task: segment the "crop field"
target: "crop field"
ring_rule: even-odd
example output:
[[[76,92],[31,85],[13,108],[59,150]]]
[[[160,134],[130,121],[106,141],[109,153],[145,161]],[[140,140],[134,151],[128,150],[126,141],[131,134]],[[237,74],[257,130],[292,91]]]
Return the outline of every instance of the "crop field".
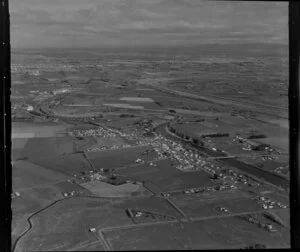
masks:
[[[91,192],[95,195],[101,197],[128,197],[132,195],[134,193],[138,193],[138,191],[141,191],[141,187],[139,185],[130,183],[126,183],[121,185],[112,185],[104,182],[98,181],[94,181],[92,182],[82,183],[81,186],[85,188]]]
[[[137,113],[130,113],[129,111],[125,113],[120,113],[118,116],[118,118],[113,118],[116,120],[112,120],[106,124],[110,127],[116,128],[119,129],[125,129],[123,128],[130,129],[134,129],[135,127],[135,123],[136,123],[142,119],[144,117],[142,117]],[[122,123],[120,122],[120,118],[122,118]],[[133,116],[133,117],[130,116],[134,115]]]
[[[201,199],[201,195],[195,197],[188,195],[180,195],[176,196],[171,196],[173,201],[183,212],[189,216],[194,217],[202,217],[209,216],[224,215],[216,209],[219,207],[224,207],[228,209],[230,213],[234,214],[236,213],[260,211],[264,209],[253,200],[249,198],[241,197],[232,197],[226,198],[228,197],[220,198],[219,200],[207,201],[206,202]],[[192,207],[190,204],[191,200],[193,203]]]
[[[79,95],[74,95],[70,97],[65,98],[62,103],[64,106],[71,105],[75,105],[79,104],[86,105],[93,105],[94,103],[93,104],[95,97],[93,96],[83,95],[77,94]]]
[[[79,245],[87,241],[96,241],[96,236],[91,236],[88,232],[89,228],[101,223],[104,223],[108,221],[107,206],[110,205],[109,201],[85,198],[80,199],[80,204],[76,198],[71,198],[59,202],[35,216],[32,218],[33,227],[28,236],[19,243],[19,247],[28,250],[56,250],[54,249],[65,250],[70,249]],[[98,207],[88,208],[88,201],[96,202]]]
[[[203,187],[213,185],[210,179],[210,175],[202,171],[192,172],[183,172],[177,169],[176,170],[176,165],[174,162],[167,160],[159,160],[161,161],[151,162],[153,163],[152,167],[150,164],[145,164],[128,167],[117,169],[117,173],[126,177],[138,180],[145,181],[151,181],[160,187],[167,191],[178,190],[185,189],[189,187],[185,185],[190,185],[190,187]],[[226,166],[228,170],[229,169],[233,169],[231,166]],[[251,169],[248,166],[247,169]],[[223,167],[225,167],[224,163]]]
[[[109,137],[109,138],[107,137],[103,138],[105,137],[100,138],[102,137],[95,137],[95,138],[97,142],[95,145],[91,146],[91,148],[96,146],[99,147],[108,146],[106,147],[111,147],[115,145],[120,145],[124,144],[124,142],[122,138],[118,137]]]
[[[144,109],[144,106],[136,105],[132,105],[124,103],[105,103],[102,105],[106,106],[119,108],[130,109]]]
[[[28,140],[28,138],[12,138],[12,149],[20,149],[24,148]]]
[[[25,159],[29,158],[24,154],[24,149],[22,148],[14,148],[16,149],[12,149],[11,155],[12,161],[16,161],[20,159]]]
[[[196,172],[182,172],[181,174],[170,176],[172,177],[166,177],[158,181],[153,182],[156,184],[166,192],[171,191],[178,190],[182,190],[195,187],[205,187],[214,185],[212,181],[211,183],[210,177],[208,174],[202,171],[198,171]]]
[[[152,163],[156,166],[152,166],[148,163],[134,166],[126,167],[121,169],[117,169],[118,174],[127,176],[130,178],[132,178],[144,181],[148,180],[152,181],[156,181],[172,176],[183,173],[179,170],[175,168],[174,162],[170,160],[166,159],[167,160],[161,160],[153,162]]]
[[[163,198],[151,196],[152,197],[142,198],[131,198],[127,200],[114,205],[114,207],[126,210],[128,208],[142,210],[163,214],[176,217],[181,217],[179,213]]]
[[[116,104],[120,103],[120,105],[120,107],[123,103],[125,104],[126,104],[126,108],[135,108],[142,107],[145,109],[156,110],[160,110],[162,109],[161,104],[156,102],[156,101],[151,98],[147,97],[122,97],[118,99],[120,100],[111,100],[110,99],[109,104]],[[129,105],[130,107],[127,106]],[[121,103],[119,102],[123,102]],[[125,101],[126,103],[124,103]]]
[[[71,249],[71,244],[75,246],[84,241],[90,239],[87,232],[90,227],[102,228],[112,226],[132,223],[131,219],[126,215],[125,208],[132,208],[143,209],[173,216],[178,216],[178,214],[164,199],[158,198],[141,199],[135,198],[128,200],[108,200],[85,197],[80,197],[80,201],[76,198],[65,199],[57,203],[51,207],[45,210],[33,217],[33,227],[29,235],[18,245],[29,250],[50,250],[55,249],[53,241],[56,240],[55,245],[60,244],[60,249]],[[42,242],[42,247],[39,247]]]
[[[122,96],[119,98],[126,97],[137,97],[141,98],[145,97],[149,98],[153,100],[156,100],[153,98],[158,97],[160,97],[162,93],[154,89],[148,90],[150,91],[146,90],[149,88],[143,88],[143,86],[139,86],[142,87],[137,89],[132,89],[128,90],[125,92],[123,92]]]
[[[175,108],[168,108],[168,110],[175,110],[177,114],[178,113],[181,114],[194,115],[206,117],[215,117],[213,118],[218,117],[224,115],[224,113],[218,113],[210,111],[205,111],[191,110]]]
[[[16,161],[13,166],[12,173],[12,184],[13,190],[20,190],[32,187],[49,183],[52,183],[56,181],[62,180],[68,178],[65,174],[50,170],[38,165],[36,165],[28,161],[22,160],[18,161]]]
[[[231,200],[237,198],[241,199],[242,198],[248,198],[252,196],[249,192],[241,190],[225,190],[223,191],[217,191],[203,192],[191,194],[171,195],[171,199],[176,199],[180,200],[180,199],[193,201],[194,200],[200,204],[212,203],[221,201],[226,199]]]
[[[220,122],[221,121],[225,124],[235,128],[238,129],[245,129],[252,128],[259,129],[262,123],[256,120],[247,118],[240,117],[236,117],[231,115],[224,115],[219,118]]]
[[[63,173],[68,175],[72,175],[77,174],[81,172],[87,172],[90,168],[89,164],[81,153],[76,153],[78,154],[71,154],[63,156],[38,157],[34,158],[30,158],[30,161],[35,164],[45,167],[49,169]]]
[[[176,213],[163,199],[155,198],[149,200],[143,199],[130,200],[125,202],[122,200],[109,200],[81,197],[79,201],[75,198],[67,199],[60,202],[38,214],[33,219],[33,229],[25,239],[18,245],[29,250],[54,250],[59,248],[53,246],[60,246],[59,250],[63,249],[64,250],[77,246],[81,243],[91,239],[88,233],[88,229],[91,227],[102,228],[117,225],[128,224],[132,223],[131,219],[126,215],[125,210],[127,207],[152,210],[157,212],[159,211],[169,215],[171,214],[176,215]],[[42,243],[41,247],[38,246]]]
[[[15,241],[18,237],[20,235],[29,227],[29,222],[28,224],[27,219],[28,215],[27,214],[23,215],[18,215],[14,214],[12,218],[11,225],[12,232],[11,235],[12,243],[13,245]]]
[[[222,132],[231,133],[239,129],[233,125],[225,122],[221,120],[223,119],[220,119],[216,120],[217,116],[215,119],[210,119],[203,121],[205,122],[200,122],[201,125],[217,130],[215,131]]]
[[[157,166],[150,166],[150,164],[144,164],[136,166],[128,167],[121,169],[117,169],[117,173],[121,175],[125,175],[126,177],[143,181],[151,181],[160,188],[164,191],[182,190],[193,187],[204,187],[213,185],[208,174],[204,172],[200,171],[194,172],[183,172],[177,169],[170,160],[162,160],[157,162],[152,162]]]
[[[272,145],[273,145],[286,151],[288,151],[289,139],[288,135],[289,130],[286,128],[280,127],[279,125],[265,124],[260,126],[260,131],[264,134],[268,136],[267,138],[259,139],[256,140],[259,142],[266,143]]]
[[[101,243],[99,242],[91,243],[93,242],[88,242],[86,246],[84,245],[80,245],[79,248],[80,246],[80,251],[105,251],[105,249]]]
[[[38,124],[34,123],[14,122],[12,124],[12,138],[26,138],[39,137],[41,138],[54,137],[64,136],[66,131],[69,126],[65,125],[61,125],[52,123],[44,123]]]
[[[93,242],[97,241],[97,238],[88,234],[88,231],[81,231],[81,229],[76,229],[79,231],[72,230],[69,226],[69,228],[62,229],[58,227],[55,233],[48,230],[38,230],[33,229],[33,231],[27,236],[32,237],[30,241],[26,240],[22,240],[18,245],[19,249],[24,249],[32,251],[50,251],[61,250],[65,251],[86,242]],[[34,225],[39,225],[42,223],[34,221]],[[40,231],[44,234],[37,233]],[[47,224],[43,223],[45,226]]]
[[[96,141],[94,137],[90,136],[91,137],[85,137],[85,138],[80,140],[74,139],[74,142],[76,146],[76,151],[84,151],[89,148],[95,144],[96,144]]]
[[[81,191],[79,192],[84,192],[86,194],[91,194],[90,192],[80,185],[71,183],[72,182],[64,181],[63,182],[59,182],[54,184],[56,188],[57,187],[60,191],[61,190],[62,193],[67,192],[75,191],[77,192]]]
[[[242,171],[250,174],[260,179],[281,187],[286,189],[289,188],[289,182],[286,177],[283,177],[276,174],[271,173],[259,168],[240,161],[241,160],[229,158],[227,159],[223,159],[222,162],[232,166]]]
[[[78,106],[80,107],[72,106],[60,106],[58,105],[52,109],[53,114],[57,116],[68,117],[66,118],[79,117],[93,117],[98,116],[102,114],[101,108],[100,107],[90,106]]]
[[[203,135],[215,133],[229,133],[229,134],[234,130],[231,126],[227,125],[218,125],[221,123],[217,120],[212,121],[207,119],[203,122],[194,123],[182,124],[174,124],[173,127],[174,128],[178,130],[178,132],[182,132],[183,134],[188,135],[192,137],[194,136],[199,137]]]
[[[290,216],[290,209],[281,209],[279,210],[275,210],[273,211],[276,215],[282,219],[288,228],[290,227],[290,221],[291,223]]]
[[[244,146],[242,144],[238,143],[234,143],[233,140],[235,138],[231,137],[217,137],[215,138],[211,138],[209,139],[210,141],[209,145],[214,147],[220,150],[224,150],[226,152],[231,155],[242,155],[246,154],[250,155],[250,152],[246,150],[243,150]]]
[[[31,189],[23,190],[25,191],[20,191],[20,196],[12,200],[12,210],[16,216],[21,215],[30,214],[43,208],[52,203],[56,200],[63,198],[61,189],[55,186],[56,185],[47,184],[49,185],[44,185],[41,187],[36,187]]]
[[[136,91],[148,91],[146,92],[150,91],[154,91],[154,89],[146,88],[137,88]]]
[[[170,111],[170,110],[174,110],[176,113],[186,115],[203,116],[211,116],[216,117],[214,116],[222,115],[222,113],[214,113],[207,111],[201,111],[188,109],[184,109],[169,107],[170,108],[166,108]]]
[[[142,152],[149,149],[153,148],[149,146],[139,146],[137,147],[127,148],[123,149],[111,150],[106,150],[99,152],[88,152],[87,155],[88,157],[97,169],[104,168],[114,168],[123,167],[129,165],[135,164],[135,159],[140,158],[145,161],[149,161],[157,157],[155,156],[157,155],[150,153],[152,154],[146,155],[141,155]]]
[[[62,137],[42,138],[30,138],[27,142],[24,147],[23,154],[24,155],[31,158],[38,157],[45,157],[54,156],[71,153],[75,151],[75,146],[72,138],[67,136],[66,137]]]
[[[289,148],[289,139],[286,134],[279,134],[281,135],[269,137],[264,139],[260,139],[256,141],[267,144],[278,147],[279,148],[283,150],[288,150]]]
[[[199,101],[192,100],[181,97],[180,98],[178,97],[166,94],[162,95],[162,93],[153,94],[153,92],[146,94],[164,107],[167,108],[173,108],[189,110],[198,110],[200,111],[208,109],[211,106],[207,102]]]
[[[272,119],[274,118],[270,119],[266,122],[271,123],[277,125],[284,129],[289,129],[289,121],[285,119]]]
[[[143,181],[143,186],[150,192],[154,195],[157,195],[155,196],[159,195],[160,196],[163,192],[159,187],[150,181],[145,181],[144,183]]]
[[[273,172],[279,167],[281,166],[283,167],[288,166],[288,163],[284,163],[273,160],[259,160],[253,159],[248,161],[250,163],[256,164],[255,165],[260,167],[265,170]],[[288,167],[287,168],[288,170]]]
[[[216,249],[234,249],[243,247],[249,244],[259,243],[267,245],[267,248],[289,247],[289,240],[285,237],[281,237],[276,234],[272,235],[266,230],[259,228],[252,224],[234,217],[230,217],[226,218],[223,218],[211,220],[205,220],[194,222],[156,225],[156,226],[130,228],[126,230],[104,232],[109,241],[112,245],[114,250],[171,250]],[[164,238],[161,240],[162,234]]]
[[[122,101],[141,102],[150,102],[150,103],[154,102],[151,98],[145,97],[121,97],[120,100]]]

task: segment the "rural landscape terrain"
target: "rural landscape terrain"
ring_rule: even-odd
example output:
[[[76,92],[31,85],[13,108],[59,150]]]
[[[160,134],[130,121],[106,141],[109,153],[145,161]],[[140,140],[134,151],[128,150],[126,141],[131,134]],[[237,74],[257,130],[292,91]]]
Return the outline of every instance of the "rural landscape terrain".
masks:
[[[12,247],[14,252],[25,251],[59,251],[158,250],[282,248],[290,248],[289,187],[288,94],[288,58],[286,46],[256,43],[248,46],[236,44],[203,45],[195,47],[166,48],[88,49],[49,49],[13,50],[12,55],[12,172],[13,176],[12,209]]]

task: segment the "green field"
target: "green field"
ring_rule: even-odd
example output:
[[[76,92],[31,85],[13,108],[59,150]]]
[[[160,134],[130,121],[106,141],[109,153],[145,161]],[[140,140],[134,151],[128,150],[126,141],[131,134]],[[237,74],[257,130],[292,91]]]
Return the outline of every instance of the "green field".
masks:
[[[136,159],[139,158],[143,159],[145,161],[149,161],[157,157],[155,156],[157,155],[150,153],[152,154],[146,155],[141,155],[143,151],[150,149],[152,149],[152,147],[148,146],[138,146],[140,147],[135,147],[122,149],[112,150],[106,150],[98,152],[88,152],[87,155],[88,157],[97,169],[104,168],[111,168],[109,169],[122,167],[134,164]]]
[[[114,250],[177,250],[222,249],[236,249],[257,243],[268,245],[267,248],[277,248],[281,247],[285,248],[289,248],[289,242],[287,242],[286,237],[282,237],[275,234],[271,234],[267,231],[259,228],[252,224],[234,217],[229,217],[227,218],[217,219],[178,224],[167,224],[140,228],[138,227],[120,231],[110,231],[105,233]]]
[[[65,174],[49,169],[43,167],[32,163],[27,161],[21,161],[21,160],[16,162],[13,166],[12,173],[12,182],[13,190],[20,190],[28,188],[35,186],[42,185],[49,183],[52,183],[56,181],[65,180],[68,178]]]

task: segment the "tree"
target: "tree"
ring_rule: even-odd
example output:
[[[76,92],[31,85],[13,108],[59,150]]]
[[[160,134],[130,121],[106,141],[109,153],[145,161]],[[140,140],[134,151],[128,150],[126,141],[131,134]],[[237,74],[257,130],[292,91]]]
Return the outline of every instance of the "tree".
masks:
[[[254,247],[254,249],[266,249],[266,246],[262,244],[255,244]]]
[[[212,175],[212,179],[218,179],[218,175],[216,173]]]
[[[267,248],[266,245],[262,244],[257,244],[259,243],[245,247],[245,249],[266,249]]]
[[[197,138],[192,138],[192,142],[197,145],[199,144],[199,139]]]

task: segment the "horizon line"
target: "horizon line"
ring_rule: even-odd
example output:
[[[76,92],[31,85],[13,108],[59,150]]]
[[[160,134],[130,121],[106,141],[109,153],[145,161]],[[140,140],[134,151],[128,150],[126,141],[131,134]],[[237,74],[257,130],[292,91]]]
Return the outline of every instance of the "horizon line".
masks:
[[[149,48],[167,48],[165,49],[172,48],[188,48],[206,46],[229,46],[246,45],[244,44],[253,45],[259,45],[280,46],[287,46],[289,45],[288,41],[287,43],[278,43],[258,42],[239,42],[235,43],[212,43],[194,44],[186,45],[188,44],[180,45],[134,45],[111,45],[89,46],[74,46],[70,47],[66,46],[57,46],[25,47],[15,47],[11,46],[11,51],[16,50],[20,50],[27,49],[31,50],[50,49],[119,49],[128,49]]]

